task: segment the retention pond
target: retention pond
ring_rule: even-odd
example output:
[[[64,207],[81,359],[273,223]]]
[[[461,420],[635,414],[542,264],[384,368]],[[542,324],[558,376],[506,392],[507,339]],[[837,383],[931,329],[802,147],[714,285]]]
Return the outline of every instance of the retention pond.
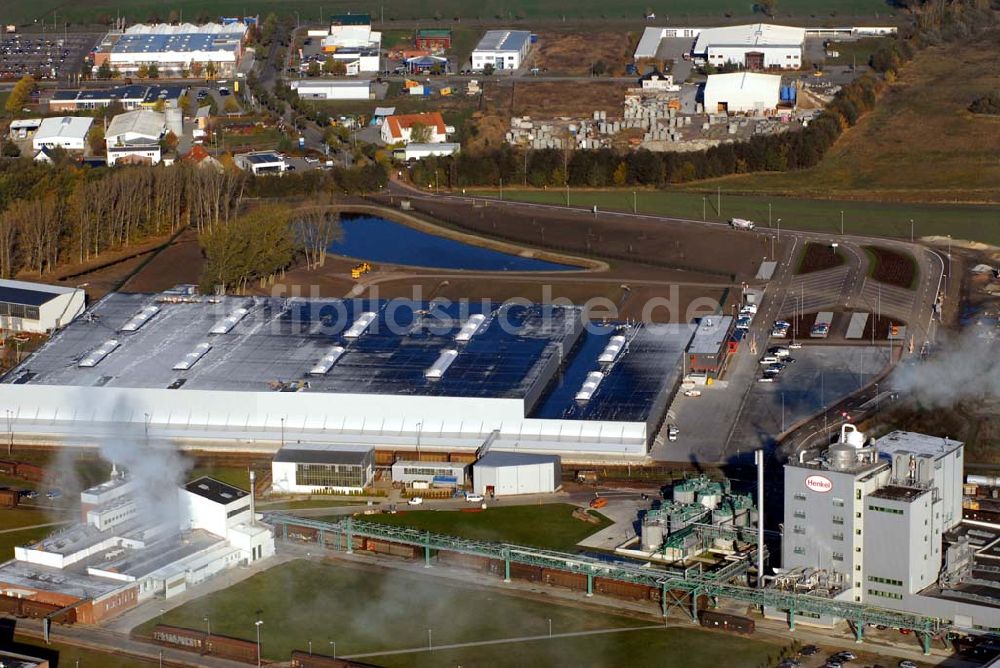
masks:
[[[373,262],[455,270],[484,271],[539,271],[543,272],[580,270],[580,267],[507,253],[433,234],[384,218],[358,214],[341,215],[342,239],[334,242],[328,249],[330,253]]]

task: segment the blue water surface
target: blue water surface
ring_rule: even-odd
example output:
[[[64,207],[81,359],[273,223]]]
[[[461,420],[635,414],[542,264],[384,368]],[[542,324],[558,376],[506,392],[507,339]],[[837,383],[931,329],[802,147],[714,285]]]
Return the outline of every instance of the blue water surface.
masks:
[[[328,249],[329,253],[375,262],[455,270],[503,271],[557,271],[578,270],[578,267],[513,255],[435,235],[382,218],[360,215],[341,215],[343,238],[333,243]]]

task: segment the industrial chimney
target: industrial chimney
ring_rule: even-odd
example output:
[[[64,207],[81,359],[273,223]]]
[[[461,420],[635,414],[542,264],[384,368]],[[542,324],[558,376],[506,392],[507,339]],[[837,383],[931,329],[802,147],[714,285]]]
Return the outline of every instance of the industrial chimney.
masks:
[[[250,503],[251,521],[251,525],[256,524],[255,505],[255,480],[256,476],[254,471],[251,467],[249,471],[250,489]]]

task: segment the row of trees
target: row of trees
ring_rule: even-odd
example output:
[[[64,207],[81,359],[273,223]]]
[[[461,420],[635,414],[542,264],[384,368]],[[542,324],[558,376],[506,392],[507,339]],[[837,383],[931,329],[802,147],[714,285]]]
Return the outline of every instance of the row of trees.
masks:
[[[622,152],[611,149],[566,151],[557,149],[525,151],[506,146],[479,152],[467,151],[453,157],[425,159],[410,169],[412,181],[421,185],[437,183],[449,187],[516,185],[523,184],[535,187],[562,187],[661,186],[741,173],[804,169],[816,165],[843,131],[857,123],[863,113],[872,109],[881,90],[895,79],[898,68],[924,46],[981,33],[998,24],[998,13],[990,8],[990,0],[909,0],[914,22],[872,55],[870,63],[876,74],[866,74],[841,89],[824,111],[801,130],[775,135],[754,137],[745,142],[724,144],[703,151],[654,153],[645,150]]]
[[[661,186],[739,173],[801,169],[816,165],[843,130],[855,124],[863,113],[873,107],[883,83],[875,75],[866,75],[842,88],[828,108],[801,131],[754,137],[745,142],[723,144],[698,152],[652,152],[644,150],[621,152],[611,149],[565,151],[554,149],[524,151],[507,146],[479,153],[463,152],[456,156],[425,159],[411,168],[413,182],[421,185],[437,183],[457,188],[484,185],[499,186],[501,182],[513,186],[524,184],[535,187],[560,187]]]
[[[244,292],[251,281],[269,279],[288,268],[299,254],[303,255],[309,268],[321,266],[325,263],[326,248],[341,235],[339,215],[328,206],[314,205],[291,211],[286,207],[274,203],[256,207],[228,224],[215,227],[198,236],[206,260],[200,282],[201,291],[209,294],[218,290]]]
[[[83,169],[63,160],[53,167],[25,159],[0,162],[0,277],[12,277],[23,271],[47,273],[64,263],[84,263],[106,251],[123,248],[191,226],[202,235],[211,235],[237,218],[245,198],[264,199],[296,197],[334,197],[375,192],[386,185],[388,178],[385,168],[375,162],[358,168],[339,168],[256,178],[237,169],[223,156],[224,169],[201,169],[183,161],[172,166]],[[305,228],[296,229],[295,238],[301,241],[310,264],[322,264],[321,252],[314,241],[327,239],[329,230],[322,227],[315,211],[313,226],[324,233],[305,233]]]
[[[86,171],[63,167],[39,169],[30,161],[16,161],[16,168],[29,173],[39,180],[30,187],[19,178],[0,179],[0,190],[11,198],[0,217],[0,277],[11,277],[24,270],[43,274],[66,262],[84,262],[107,250],[126,247],[151,237],[164,235],[185,226],[209,231],[235,217],[246,188],[246,178],[241,172],[199,169],[185,164],[169,168],[135,167],[126,169]]]

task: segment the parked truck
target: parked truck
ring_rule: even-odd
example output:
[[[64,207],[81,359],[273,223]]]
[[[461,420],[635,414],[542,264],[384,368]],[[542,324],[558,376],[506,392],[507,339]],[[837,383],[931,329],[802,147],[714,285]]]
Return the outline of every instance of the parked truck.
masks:
[[[754,222],[746,219],[736,218],[731,218],[729,223],[734,229],[739,230],[753,230],[755,226]]]

